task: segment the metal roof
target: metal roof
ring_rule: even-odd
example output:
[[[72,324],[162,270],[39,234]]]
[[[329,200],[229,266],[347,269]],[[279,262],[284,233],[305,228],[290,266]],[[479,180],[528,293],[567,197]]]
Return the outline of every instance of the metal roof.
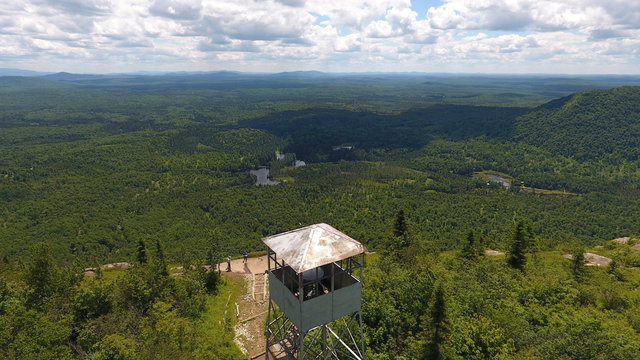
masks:
[[[291,267],[295,271],[299,273],[327,264],[354,256],[362,253],[366,251],[364,245],[329,225],[324,223],[320,223],[298,229],[263,238],[262,241]]]

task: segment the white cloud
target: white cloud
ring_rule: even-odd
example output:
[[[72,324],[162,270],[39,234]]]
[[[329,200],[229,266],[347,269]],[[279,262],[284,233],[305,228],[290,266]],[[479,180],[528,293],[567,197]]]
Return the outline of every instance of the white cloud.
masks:
[[[503,30],[507,31],[518,30],[553,31],[564,29],[574,29],[579,30],[592,27],[618,25],[638,27],[640,18],[640,5],[636,2],[613,0],[447,0],[443,5],[429,8],[427,15],[430,23],[434,28],[445,29],[472,29]]]
[[[352,52],[361,50],[362,45],[357,35],[353,34],[348,36],[338,37],[335,40],[335,45],[334,50],[340,52]]]
[[[398,36],[413,33],[416,22],[417,13],[409,8],[404,7],[400,8],[392,7],[387,11],[383,20],[378,20],[370,22],[365,28],[364,32],[367,36],[377,38],[384,38]]]
[[[112,0],[31,0],[30,4],[37,8],[48,8],[47,10],[55,9],[61,12],[82,15],[93,15],[108,14],[111,10]]]
[[[200,13],[202,9],[202,0],[154,0],[149,9],[150,13],[154,15],[168,17],[168,18],[188,20],[194,20],[199,18],[201,14]]]
[[[640,2],[625,0],[445,0],[420,15],[412,8],[410,0],[6,0],[0,3],[0,67],[22,67],[26,65],[43,70],[87,71],[182,70],[186,68],[203,70],[224,69],[271,71],[313,69],[343,71],[462,71],[505,72],[505,67],[517,71],[543,72],[569,71],[638,72],[640,41]]]
[[[411,6],[410,0],[312,0],[308,0],[305,8],[310,11],[317,14],[328,17],[330,24],[339,27],[349,27],[355,29],[360,29],[368,23],[386,14],[387,10],[393,8],[403,9]]]
[[[307,0],[274,0],[277,2],[293,7],[301,7],[305,5],[306,1]]]

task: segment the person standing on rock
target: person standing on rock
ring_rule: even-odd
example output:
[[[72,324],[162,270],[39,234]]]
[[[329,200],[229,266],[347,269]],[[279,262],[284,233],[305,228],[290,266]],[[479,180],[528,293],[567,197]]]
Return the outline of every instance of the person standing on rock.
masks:
[[[248,254],[246,251],[242,253],[243,257],[243,263],[246,264],[248,260]]]
[[[227,259],[227,270],[225,271],[230,272],[231,272],[231,258],[228,254]]]

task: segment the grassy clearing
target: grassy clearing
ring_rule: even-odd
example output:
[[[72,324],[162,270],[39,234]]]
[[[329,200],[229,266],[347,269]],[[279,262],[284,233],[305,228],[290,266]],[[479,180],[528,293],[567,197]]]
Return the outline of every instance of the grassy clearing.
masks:
[[[495,177],[499,177],[511,181],[513,178],[509,175],[505,173],[500,172],[491,170],[483,170],[485,171],[475,172],[474,171],[473,176],[476,177],[486,179],[491,179]]]
[[[295,178],[290,176],[275,176],[277,177],[273,177],[273,179],[279,181],[283,182],[287,182],[291,183],[295,181]]]
[[[116,268],[114,269],[102,269],[102,275],[103,279],[109,281],[109,282],[113,282],[120,278],[121,277],[126,273],[127,269]]]
[[[206,309],[195,325],[197,332],[200,337],[200,344],[194,354],[194,358],[207,358],[231,360],[236,359],[247,359],[234,342],[234,325],[236,320],[234,305],[240,295],[241,289],[241,284],[223,277],[217,294],[208,296],[207,301]]]
[[[520,189],[523,192],[534,194],[546,195],[561,196],[577,196],[578,194],[561,190],[552,190],[536,188],[531,187],[521,186]]]
[[[518,184],[519,183],[514,184],[514,179],[509,175],[505,173],[500,172],[491,170],[484,170],[486,171],[474,172],[473,174],[473,178],[481,179],[489,181],[499,182],[505,186],[504,184],[518,186],[514,189],[519,189],[519,191],[532,194],[555,196],[574,196],[578,195],[578,194],[562,190],[554,190],[544,189],[532,187],[522,186]]]

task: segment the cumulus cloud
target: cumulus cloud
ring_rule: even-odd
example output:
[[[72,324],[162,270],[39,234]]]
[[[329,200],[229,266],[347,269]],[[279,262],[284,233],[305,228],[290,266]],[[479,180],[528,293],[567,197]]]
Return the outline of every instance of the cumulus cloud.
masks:
[[[404,7],[400,8],[393,7],[388,9],[383,20],[378,20],[370,22],[365,29],[365,34],[371,37],[378,38],[385,38],[403,35],[413,33],[417,22],[416,21],[417,13],[409,8]]]
[[[199,43],[198,50],[208,52],[210,51],[217,52],[259,52],[260,49],[254,43],[250,41],[236,40],[227,40],[217,41],[210,39],[208,40],[204,40]]]
[[[426,15],[430,23],[434,28],[443,29],[474,29],[503,30],[507,31],[520,30],[553,31],[571,29],[582,29],[604,25],[640,26],[638,22],[640,18],[640,5],[636,2],[616,0],[447,0],[443,5],[429,8]]]
[[[336,38],[334,50],[340,52],[352,52],[361,50],[362,45],[360,40],[359,40],[357,35],[350,35],[348,36],[340,37]]]
[[[194,20],[199,18],[202,7],[202,0],[155,0],[149,8],[150,13],[154,15],[167,17],[169,18],[187,20]]]
[[[592,1],[595,3],[599,4],[602,8],[609,16],[613,25],[619,26],[625,28],[640,29],[640,2],[636,1],[620,0],[609,0],[607,1]]]
[[[108,14],[111,10],[111,0],[57,0],[53,1],[49,0],[32,0],[30,3],[36,7],[46,9],[48,8],[57,10],[66,13],[82,15],[101,15]]]
[[[205,70],[218,69],[273,71],[312,69],[343,71],[363,70],[380,71],[504,71],[504,64],[533,72],[579,70],[582,63],[607,72],[637,72],[640,43],[640,2],[624,0],[444,0],[419,14],[409,0],[5,0],[0,3],[0,67],[20,67],[24,64],[45,70],[87,71],[180,70],[185,68]],[[15,59],[32,59],[26,63]]]
[[[314,13],[327,17],[329,24],[340,27],[349,27],[353,29],[360,29],[370,22],[386,14],[388,9],[395,8],[399,9],[410,8],[411,5],[410,0],[318,0],[308,0],[305,8]]]
[[[282,4],[294,7],[301,7],[305,5],[306,1],[307,0],[276,0],[276,2],[282,3]]]

